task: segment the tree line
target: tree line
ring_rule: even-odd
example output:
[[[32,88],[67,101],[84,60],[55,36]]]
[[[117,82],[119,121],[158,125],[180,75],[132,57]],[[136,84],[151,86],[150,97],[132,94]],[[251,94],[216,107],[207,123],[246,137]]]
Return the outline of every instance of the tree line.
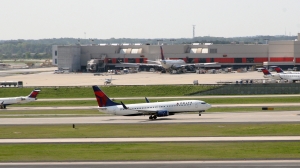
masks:
[[[260,36],[238,37],[227,38],[223,37],[213,37],[209,36],[190,38],[174,38],[172,39],[168,38],[146,39],[117,38],[103,39],[88,39],[66,38],[54,38],[50,39],[28,40],[21,40],[23,39],[15,40],[0,40],[0,59],[28,59],[32,58],[37,59],[50,59],[52,56],[52,46],[55,45],[78,45],[76,44],[85,45],[97,44],[128,43],[130,44],[135,43],[139,43],[152,45],[165,43],[166,44],[181,44],[202,43],[225,44],[235,43],[237,44],[241,43],[246,44],[264,44],[269,41],[286,40],[293,40],[297,39],[297,36]]]

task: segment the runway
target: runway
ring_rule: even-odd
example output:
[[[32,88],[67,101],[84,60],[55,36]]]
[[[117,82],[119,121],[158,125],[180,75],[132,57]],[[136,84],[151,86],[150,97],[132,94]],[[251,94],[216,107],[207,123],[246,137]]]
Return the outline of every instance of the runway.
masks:
[[[0,118],[0,125],[30,125],[53,124],[131,124],[142,123],[147,124],[156,123],[154,124],[163,123],[259,123],[292,122],[300,122],[300,111],[288,111],[272,112],[268,111],[266,112],[223,112],[203,113],[202,116],[198,116],[198,114],[179,114],[165,117],[161,117],[156,120],[149,120],[147,116],[114,116],[106,115],[108,116],[76,117],[60,117],[26,118]]]
[[[152,143],[159,142],[225,142],[254,141],[258,141],[262,142],[263,141],[298,141],[300,140],[300,136],[249,136],[247,137],[158,137],[150,138],[152,137],[140,138],[56,138],[34,139],[0,139],[0,144],[11,144],[20,143],[24,144],[29,143],[137,143],[148,142]]]

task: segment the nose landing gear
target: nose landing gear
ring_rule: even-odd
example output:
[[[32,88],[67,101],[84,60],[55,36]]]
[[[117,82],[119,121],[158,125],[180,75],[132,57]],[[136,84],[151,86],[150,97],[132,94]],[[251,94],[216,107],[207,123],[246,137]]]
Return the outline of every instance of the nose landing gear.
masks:
[[[199,111],[199,116],[201,116],[202,112],[205,112],[205,110],[201,110],[203,111]]]

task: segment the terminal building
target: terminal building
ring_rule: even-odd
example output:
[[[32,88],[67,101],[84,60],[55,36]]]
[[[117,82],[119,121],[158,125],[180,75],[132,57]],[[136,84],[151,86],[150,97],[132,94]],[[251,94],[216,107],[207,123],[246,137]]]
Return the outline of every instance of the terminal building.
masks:
[[[274,65],[280,66],[283,68],[291,68],[295,66],[300,66],[300,32],[298,38],[293,41],[270,41],[266,44],[218,44],[206,43],[202,44],[198,43],[188,44],[163,45],[164,56],[168,59],[182,59],[187,63],[201,63],[218,62],[222,68],[230,67],[234,68],[247,67],[258,67]],[[121,62],[130,63],[147,63],[147,60],[155,60],[160,59],[160,45],[144,44],[103,44],[81,45],[54,45],[52,48],[52,59],[53,64],[58,66],[58,69],[73,71],[93,71],[104,72],[110,69],[119,69],[125,67],[119,63]]]

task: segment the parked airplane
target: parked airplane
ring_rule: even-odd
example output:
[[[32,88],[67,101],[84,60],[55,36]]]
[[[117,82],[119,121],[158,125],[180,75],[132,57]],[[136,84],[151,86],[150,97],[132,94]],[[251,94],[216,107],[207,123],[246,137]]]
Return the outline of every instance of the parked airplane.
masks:
[[[262,68],[261,71],[263,72],[264,76],[262,77],[267,78],[269,78],[275,80],[279,80],[282,78],[280,78],[278,73],[276,74],[272,74],[269,72],[270,71],[265,68]]]
[[[276,66],[274,68],[277,73],[281,73],[290,74],[300,74],[300,72],[298,71],[283,71],[280,67]]]
[[[161,56],[161,60],[156,61],[150,60],[146,60],[149,62],[151,62],[155,64],[137,63],[120,63],[126,65],[134,65],[141,66],[139,65],[155,66],[162,67],[167,71],[171,73],[173,73],[173,69],[174,71],[175,69],[176,73],[183,71],[183,69],[187,66],[201,66],[208,65],[217,64],[217,62],[205,63],[187,63],[183,60],[181,59],[171,60],[165,59],[163,51],[162,46],[160,46]]]
[[[21,104],[31,102],[37,100],[37,96],[40,91],[41,90],[33,90],[28,96],[12,97],[4,98],[0,98],[0,109],[6,109],[7,104],[8,105],[15,104]]]
[[[268,78],[276,80],[284,80],[290,83],[298,81],[300,81],[300,74],[298,73],[282,73],[272,74],[266,69],[262,69],[265,78]]]
[[[171,115],[174,115],[175,113],[188,112],[199,112],[199,116],[201,116],[201,113],[210,108],[211,108],[211,105],[203,101],[195,100],[184,100],[176,101],[160,102],[156,102],[150,103],[152,102],[133,104],[131,104],[125,105],[122,101],[121,104],[114,102],[108,97],[107,97],[103,91],[101,91],[99,87],[95,85],[96,86],[92,86],[93,89],[98,103],[98,110],[110,114],[125,116],[149,115],[149,119],[155,119],[158,117],[163,117]]]

